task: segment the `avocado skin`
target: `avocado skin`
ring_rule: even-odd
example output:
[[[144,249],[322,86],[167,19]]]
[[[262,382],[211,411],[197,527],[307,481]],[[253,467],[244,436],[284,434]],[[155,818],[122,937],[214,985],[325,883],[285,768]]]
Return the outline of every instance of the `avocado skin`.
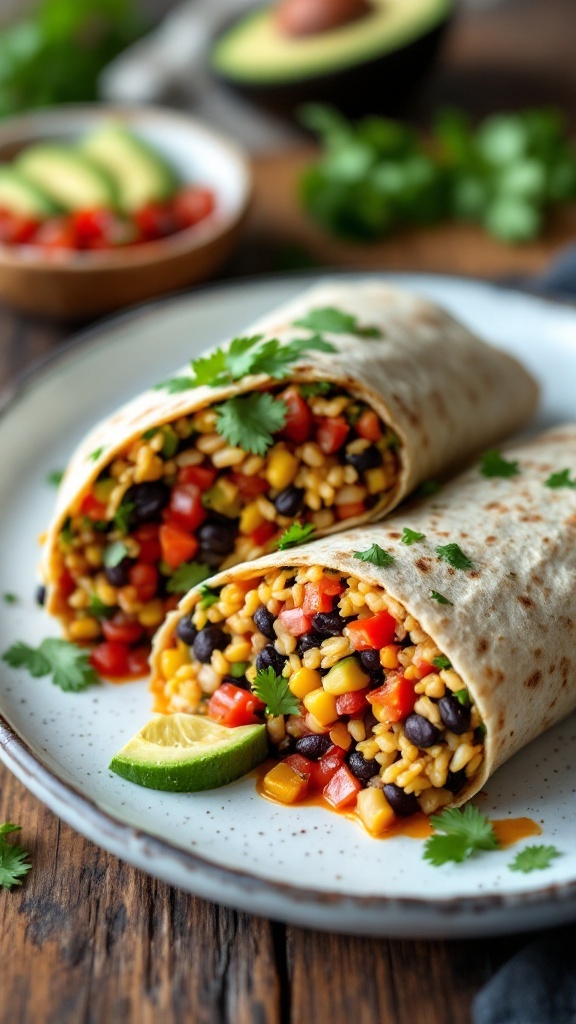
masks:
[[[415,96],[429,75],[443,39],[454,16],[450,13],[444,21],[412,42],[382,56],[338,71],[308,77],[288,83],[253,85],[232,79],[212,68],[212,72],[219,82],[268,112],[277,115],[301,128],[297,113],[298,107],[309,102],[326,103],[335,106],[342,114],[353,118],[371,114],[398,117],[403,116],[410,110]],[[224,27],[218,37],[229,32],[240,19],[235,19]]]

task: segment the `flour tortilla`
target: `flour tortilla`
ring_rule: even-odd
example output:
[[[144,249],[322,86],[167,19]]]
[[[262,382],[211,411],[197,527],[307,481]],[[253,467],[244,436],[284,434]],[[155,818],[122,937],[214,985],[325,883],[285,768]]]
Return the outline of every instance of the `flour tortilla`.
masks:
[[[399,438],[401,469],[397,487],[363,516],[348,520],[347,527],[379,518],[393,508],[423,480],[449,472],[483,448],[520,429],[531,417],[537,400],[537,385],[523,367],[510,356],[482,341],[436,305],[404,291],[370,279],[357,282],[325,282],[243,330],[244,335],[262,333],[286,343],[312,333],[293,325],[313,309],[331,306],[356,316],[361,326],[375,326],[383,333],[380,339],[362,339],[355,335],[322,333],[338,350],[331,354],[312,352],[296,364],[285,382],[331,381],[373,407]],[[55,512],[47,534],[42,565],[43,578],[48,587],[47,610],[58,612],[57,580],[62,570],[57,538],[66,518],[76,510],[98,476],[127,446],[147,430],[239,394],[279,384],[265,375],[252,375],[235,384],[213,388],[204,386],[170,395],[166,390],[147,390],[95,427],[74,452],[59,490]],[[342,527],[338,522],[325,533],[337,532]],[[189,365],[181,373],[190,374]]]
[[[509,478],[485,478],[475,466],[441,490],[435,497],[406,507],[385,521],[262,558],[219,574],[206,584],[211,587],[264,574],[273,567],[319,564],[382,587],[414,616],[460,675],[486,726],[485,759],[480,771],[454,799],[456,807],[479,791],[492,773],[518,750],[576,708],[576,488],[549,488],[544,484],[551,474],[569,468],[571,480],[576,480],[576,423],[552,430],[533,441],[505,452],[507,459],[519,461],[520,474]],[[195,589],[185,596],[155,637],[152,659],[153,674],[159,674],[159,654],[170,642],[178,620],[199,600]],[[456,542],[475,565],[470,571],[455,569],[437,556],[435,547]],[[375,542],[395,556],[393,565],[381,568],[353,557],[355,551],[365,551]],[[426,539],[408,546],[400,542],[404,526],[424,534]],[[432,589],[452,602],[451,606],[439,603],[430,597]]]

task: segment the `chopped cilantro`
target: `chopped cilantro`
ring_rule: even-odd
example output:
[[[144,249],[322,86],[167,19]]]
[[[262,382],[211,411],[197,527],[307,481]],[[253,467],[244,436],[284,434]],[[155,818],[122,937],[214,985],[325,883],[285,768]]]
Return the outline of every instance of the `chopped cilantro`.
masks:
[[[130,528],[130,523],[132,514],[135,508],[135,503],[128,501],[122,501],[115,513],[113,521],[115,529],[124,535],[128,533]]]
[[[38,647],[34,648],[22,642],[15,643],[2,655],[2,660],[14,668],[24,668],[35,678],[51,675],[53,683],[66,692],[77,692],[99,682],[98,676],[90,662],[90,652],[62,639],[49,638],[42,641]]]
[[[507,865],[511,871],[519,871],[527,873],[537,870],[543,870],[550,866],[552,860],[561,855],[559,850],[555,846],[549,845],[533,845],[527,847],[518,853],[513,861]]]
[[[354,558],[361,560],[365,562],[369,562],[379,567],[386,567],[391,565],[395,560],[394,556],[374,542],[369,549],[362,551],[354,551]]]
[[[471,701],[469,692],[467,688],[463,688],[457,691],[453,691],[453,697],[457,700],[459,704],[465,707],[469,707],[471,705]]]
[[[426,534],[414,531],[409,528],[405,527],[403,530],[403,534],[401,540],[402,543],[409,546],[424,539]]]
[[[113,617],[115,613],[115,607],[105,604],[94,592],[90,596],[90,601],[88,609],[93,616],[99,619],[108,619]]]
[[[270,393],[256,393],[232,398],[216,407],[217,416],[216,431],[232,445],[241,447],[245,451],[262,456],[274,442],[273,434],[284,427],[289,409],[284,401],[274,398]]]
[[[170,394],[179,393],[193,388],[197,386],[196,378],[185,375],[166,379],[153,386],[154,391],[164,389]]]
[[[445,655],[441,655],[433,659],[433,664],[436,668],[445,670],[450,669],[452,665],[449,659]]]
[[[341,333],[352,334],[365,338],[382,338],[382,331],[374,326],[360,326],[355,316],[334,307],[324,307],[311,310],[306,316],[294,322],[294,326],[302,327],[319,332]]]
[[[430,590],[429,596],[439,604],[453,606],[453,602],[452,602],[444,596],[435,590]]]
[[[286,530],[279,539],[277,546],[278,550],[285,550],[298,544],[305,543],[311,539],[315,531],[315,527],[311,524],[302,525],[300,522],[294,522]]]
[[[567,488],[576,489],[576,479],[570,479],[570,470],[567,468],[564,470],[551,474],[545,482],[545,486],[552,489]]]
[[[186,593],[191,589],[201,583],[211,575],[211,569],[205,564],[194,562],[187,562],[179,566],[179,567],[170,578],[167,584],[167,590],[171,593]]]
[[[321,396],[325,396],[330,393],[333,386],[330,382],[324,381],[319,381],[300,385],[299,387],[302,397],[307,398],[320,395]]]
[[[62,526],[60,533],[60,538],[66,546],[72,542],[73,536],[71,525],[71,518],[67,517]]]
[[[499,450],[494,449],[487,451],[482,455],[479,470],[482,475],[489,478],[496,477],[508,478],[520,474],[519,465],[517,461],[508,461],[503,458]]]
[[[492,824],[487,817],[470,803],[462,810],[454,808],[444,810],[440,815],[432,816],[430,822],[436,833],[425,843],[424,858],[436,866],[440,866],[450,861],[460,863],[467,859],[477,850],[495,850],[499,848],[499,843]]]
[[[200,608],[206,609],[219,601],[220,589],[215,590],[205,585],[200,587],[201,597],[199,603]]]
[[[160,428],[156,426],[153,426],[143,433],[142,439],[147,441],[152,439],[158,433]]]
[[[120,541],[116,541],[106,547],[103,557],[103,563],[106,568],[113,568],[119,565],[129,554],[128,549],[124,543]]]
[[[94,462],[98,461],[106,449],[106,446],[100,446],[95,449],[88,455],[88,459]]]
[[[16,594],[9,592],[5,592],[3,595],[3,599],[6,604],[14,604],[18,603],[18,598]]]
[[[175,431],[169,426],[162,427],[163,441],[161,452],[162,456],[166,459],[171,459],[177,452],[179,444],[179,438]]]
[[[455,568],[463,570],[473,569],[474,565],[473,561],[465,555],[457,543],[451,543],[441,546],[437,546],[435,550],[439,557]]]
[[[277,675],[271,666],[258,672],[252,686],[252,690],[256,696],[266,704],[265,710],[267,714],[274,717],[300,713],[300,705],[298,700],[290,690],[289,682],[285,677]]]
[[[64,475],[64,470],[53,470],[48,473],[46,479],[47,484],[54,487],[58,487],[60,484]]]
[[[440,482],[436,480],[428,480],[422,482],[416,490],[413,496],[416,501],[424,498],[430,497],[438,493],[441,488]]]
[[[22,846],[8,842],[5,836],[21,831],[21,827],[10,822],[6,822],[0,826],[0,887],[10,890],[14,887],[22,884],[22,880],[31,868],[28,852]]]

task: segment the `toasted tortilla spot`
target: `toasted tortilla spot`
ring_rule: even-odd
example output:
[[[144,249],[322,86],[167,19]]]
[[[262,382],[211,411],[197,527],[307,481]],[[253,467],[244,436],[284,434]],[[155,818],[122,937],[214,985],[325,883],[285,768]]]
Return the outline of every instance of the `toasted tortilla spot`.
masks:
[[[517,596],[517,600],[526,608],[531,608],[535,606],[533,600],[528,596],[523,594]]]
[[[477,642],[477,650],[480,655],[484,653],[489,649],[489,644],[488,640],[484,637],[480,637]]]
[[[429,573],[431,570],[432,563],[430,558],[424,557],[419,557],[415,563],[415,567],[423,573]]]
[[[497,540],[496,536],[491,535],[486,538],[485,539],[485,544],[489,545],[494,544]]]
[[[524,681],[523,686],[529,689],[535,688],[539,686],[542,680],[542,674],[541,670],[537,670],[529,677]]]

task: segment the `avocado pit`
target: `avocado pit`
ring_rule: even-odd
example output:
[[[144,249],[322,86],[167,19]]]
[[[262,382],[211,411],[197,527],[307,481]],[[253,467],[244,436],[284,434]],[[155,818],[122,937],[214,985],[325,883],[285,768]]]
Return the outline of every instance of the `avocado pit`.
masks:
[[[373,10],[370,0],[281,0],[276,9],[275,14],[276,25],[282,34],[296,38],[314,35],[334,30],[364,17]]]

